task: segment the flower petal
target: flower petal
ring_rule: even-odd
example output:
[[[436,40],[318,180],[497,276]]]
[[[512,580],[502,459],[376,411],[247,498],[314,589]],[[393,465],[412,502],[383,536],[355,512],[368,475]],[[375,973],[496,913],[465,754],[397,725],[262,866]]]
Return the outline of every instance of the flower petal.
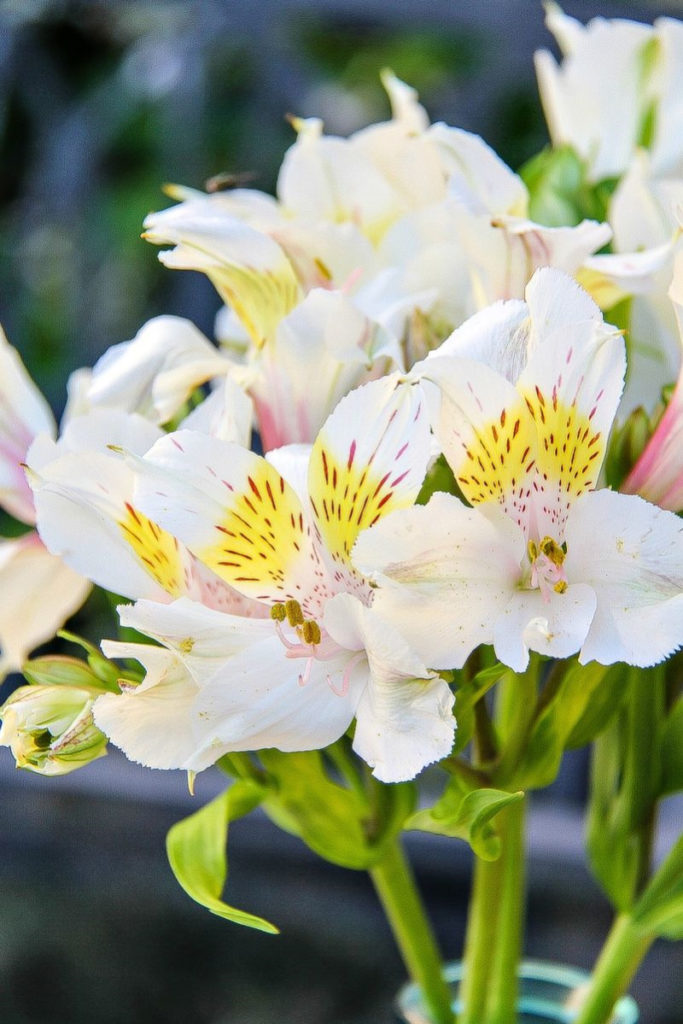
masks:
[[[189,431],[181,431],[163,437],[136,466],[139,475],[134,504],[182,542],[206,565],[222,579],[249,597],[268,602],[281,602],[291,598],[304,602],[322,578],[317,552],[298,497],[276,469],[264,459],[236,445]]]
[[[32,524],[35,520],[32,495],[21,464],[25,461],[26,453],[35,437],[43,432],[53,438],[55,431],[55,422],[48,404],[28,374],[17,352],[8,342],[0,328],[0,504],[14,516],[23,522]]]
[[[454,698],[447,684],[428,670],[421,660],[387,620],[348,594],[340,594],[327,604],[325,618],[327,628],[345,647],[366,649],[369,668],[369,680],[358,702],[353,747],[373,769],[374,776],[385,782],[397,782],[411,779],[427,765],[449,755],[453,743],[455,724],[452,712]]]
[[[640,497],[601,490],[581,496],[573,506],[566,533],[567,551],[565,566],[568,577],[588,583],[597,594],[597,611],[580,655],[583,664],[593,659],[607,665],[620,660],[636,666],[648,666],[665,658],[683,644],[683,521],[673,514],[650,505]]]
[[[147,416],[155,422],[164,423],[171,419],[197,386],[211,378],[225,373],[228,363],[192,323],[180,317],[160,316],[147,322],[133,340],[110,347],[93,368],[88,398],[92,405],[117,408]]]
[[[620,333],[604,323],[598,306],[565,274],[546,267],[535,274],[526,291],[532,322],[532,350],[526,367],[517,383],[537,432],[535,499],[536,524],[539,538],[548,535],[561,539],[569,504],[576,496],[595,486],[602,463],[608,437],[622,390],[625,370],[625,346]]]
[[[524,672],[529,662],[529,649],[554,658],[566,658],[578,651],[586,636],[596,607],[596,599],[592,588],[579,583],[569,585],[563,593],[551,593],[544,597],[539,590],[518,590],[495,622],[493,630],[493,641],[495,653],[499,660],[517,672]]]
[[[58,558],[48,552],[34,530],[17,540],[0,542],[0,678],[6,671],[19,670],[27,656],[36,646],[53,638],[56,632],[84,602],[90,590],[90,582],[74,572]]]
[[[145,222],[145,238],[157,244],[170,243],[175,244],[175,249],[162,251],[159,258],[167,267],[200,270],[207,274],[221,296],[234,310],[256,346],[260,347],[273,336],[277,324],[296,304],[300,297],[300,288],[290,262],[278,244],[266,235],[232,217],[210,217],[193,214],[191,206],[186,217],[164,217],[165,212],[150,215]]]
[[[199,755],[202,759],[211,753],[213,759],[228,751],[255,750],[272,747],[285,751],[319,749],[331,744],[344,733],[352,721],[359,694],[367,678],[367,664],[351,668],[346,691],[333,692],[329,678],[343,675],[348,656],[344,655],[335,661],[312,661],[302,684],[306,663],[303,659],[289,659],[279,639],[273,636],[257,642],[225,663],[201,688],[195,710],[206,732],[206,740]]]
[[[337,562],[347,564],[351,549],[359,532],[393,510],[411,505],[419,493],[430,457],[430,433],[424,397],[419,387],[400,384],[397,376],[388,376],[360,387],[342,400],[323,426],[312,449],[309,473],[309,489],[311,504],[325,545]]]
[[[518,526],[495,507],[483,511],[468,508],[456,498],[436,492],[427,505],[396,512],[359,536],[353,551],[353,562],[377,584],[372,607],[400,633],[427,664],[438,669],[461,667],[471,652],[480,644],[492,643],[493,623],[506,607],[520,578],[520,566],[525,550],[524,536]]]
[[[183,664],[172,651],[148,645],[105,642],[102,646],[108,658],[134,658],[144,666],[146,673],[143,683],[120,694],[105,694],[94,701],[93,712],[96,724],[108,737],[131,760],[151,768],[162,769],[186,769],[196,753],[198,742],[193,729],[192,711],[198,690],[196,684]]]
[[[421,364],[422,375],[437,384],[443,396],[435,433],[445,456],[466,499],[473,505],[490,502],[499,502],[508,515],[525,529],[529,516],[529,499],[535,473],[536,433],[528,409],[515,387],[500,374],[478,361],[456,357],[436,357]]]

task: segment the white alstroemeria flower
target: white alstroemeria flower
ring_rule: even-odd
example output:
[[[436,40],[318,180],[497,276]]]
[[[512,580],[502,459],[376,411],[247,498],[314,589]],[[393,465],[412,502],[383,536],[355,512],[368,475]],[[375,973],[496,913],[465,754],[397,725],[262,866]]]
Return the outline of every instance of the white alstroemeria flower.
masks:
[[[382,77],[392,105],[392,120],[373,125],[345,138],[324,135],[322,122],[316,118],[292,121],[298,133],[297,141],[286,153],[278,178],[277,193],[283,208],[288,214],[306,221],[350,222],[357,224],[366,236],[376,243],[391,224],[408,211],[442,199],[445,192],[445,175],[437,151],[425,135],[429,122],[424,109],[419,105],[415,91],[386,72]]]
[[[683,511],[683,366],[679,372],[676,386],[666,409],[639,459],[622,485],[622,490],[627,493],[638,494],[666,509],[676,512]],[[683,344],[683,251],[676,257],[674,277],[668,294],[677,318],[680,337]]]
[[[236,314],[254,345],[259,349],[271,338],[278,323],[301,300],[302,292],[291,262],[280,245],[265,233],[234,217],[206,216],[203,207],[196,213],[192,202],[187,209],[175,208],[148,216],[144,223],[146,239],[157,244],[171,243],[175,248],[160,251],[159,259],[170,268],[199,270],[206,273],[221,297]]]
[[[359,532],[391,511],[413,503],[429,460],[430,436],[422,390],[385,377],[364,386],[343,399],[323,427],[310,453],[300,446],[281,449],[266,458],[187,430],[159,440],[143,459],[134,459],[138,478],[134,504],[184,544],[210,570],[246,597],[270,609],[270,620],[256,622],[180,601],[166,608],[142,601],[124,618],[171,649],[185,665],[197,688],[192,727],[198,739],[196,755],[188,762],[186,744],[179,744],[176,766],[202,768],[226,752],[271,746],[286,750],[321,748],[341,736],[356,717],[354,747],[384,782],[412,778],[423,766],[448,754],[453,740],[452,694],[373,607],[373,589],[351,564],[349,553]],[[120,714],[120,730],[111,719],[98,718],[115,743],[119,735],[124,749],[133,750],[126,715],[135,713],[136,690],[127,705],[107,702],[111,714]],[[163,690],[150,686],[147,700],[158,698],[160,721],[164,716]],[[145,762],[142,738],[134,756]]]
[[[627,20],[595,18],[585,26],[564,14],[555,3],[548,3],[546,23],[557,39],[565,58],[559,67],[547,51],[538,52],[535,57],[540,93],[553,144],[572,146],[586,162],[590,180],[594,182],[621,175],[627,170],[638,147],[644,144],[651,150],[654,171],[658,175],[680,174],[683,168],[683,23],[669,18],[660,18],[651,26]]]
[[[226,360],[200,331],[189,320],[172,316],[159,316],[147,322],[132,340],[110,347],[93,367],[87,391],[87,400],[92,408],[110,408],[137,413],[157,424],[166,423],[176,414],[198,386],[213,378],[226,374]]]
[[[639,149],[609,202],[608,219],[613,231],[612,252],[587,258],[576,278],[605,310],[631,296],[630,323],[627,337],[628,369],[625,389],[619,413],[624,417],[641,404],[650,411],[659,401],[662,389],[677,377],[681,361],[680,341],[667,291],[672,278],[675,253],[681,249],[681,229],[674,212],[683,202],[683,178],[657,178],[653,175],[651,155]]]
[[[265,451],[291,443],[311,443],[339,400],[355,387],[400,365],[401,352],[393,336],[361,312],[355,304],[341,292],[315,289],[279,324],[272,344],[254,356],[244,368],[234,368],[233,375],[253,399],[259,434]]]
[[[0,539],[0,679],[6,672],[19,669],[31,650],[49,639],[84,602],[91,587],[88,582],[47,551],[36,532],[32,530],[15,539]],[[0,329],[0,505],[19,521],[32,526],[36,517],[33,496],[23,468],[29,448],[37,436],[54,437],[56,425],[48,404],[28,374],[18,354]]]
[[[260,612],[198,563],[182,545],[152,522],[133,503],[135,472],[112,450],[121,448],[141,455],[163,434],[159,428],[136,414],[100,409],[70,420],[56,443],[44,435],[37,439],[26,457],[35,500],[38,530],[45,546],[80,575],[114,593],[134,599],[143,597],[166,602],[187,594],[213,607],[238,608],[244,616]]]
[[[16,518],[25,523],[33,523],[35,518],[32,495],[22,467],[28,449],[36,436],[42,433],[55,436],[56,424],[48,404],[30,377],[17,352],[8,341],[0,328],[0,505]]]
[[[608,436],[621,391],[625,366],[623,341],[618,332],[604,324],[598,308],[576,284],[554,269],[539,270],[527,288],[526,302],[502,303],[473,317],[442,348],[415,370],[438,385],[442,396],[437,435],[469,507],[453,496],[437,493],[427,505],[395,513],[358,538],[352,557],[378,586],[374,604],[429,664],[438,668],[461,665],[477,644],[493,644],[497,657],[516,671],[524,671],[531,650],[561,658],[580,651],[580,660],[649,665],[667,656],[683,642],[683,525],[678,518],[635,497],[595,490]]]

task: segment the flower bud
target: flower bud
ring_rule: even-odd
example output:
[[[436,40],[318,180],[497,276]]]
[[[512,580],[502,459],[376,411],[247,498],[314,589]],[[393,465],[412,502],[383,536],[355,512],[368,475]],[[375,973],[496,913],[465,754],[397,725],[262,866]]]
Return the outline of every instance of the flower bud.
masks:
[[[97,695],[95,690],[66,685],[29,685],[18,688],[0,709],[2,724],[0,731],[0,745],[10,746],[18,767],[49,776],[66,774],[106,754],[107,737],[93,724],[92,706]]]
[[[605,463],[605,473],[608,484],[614,488],[618,489],[642,454],[652,433],[653,428],[651,419],[641,406],[632,411],[624,423],[613,430],[610,441]]]

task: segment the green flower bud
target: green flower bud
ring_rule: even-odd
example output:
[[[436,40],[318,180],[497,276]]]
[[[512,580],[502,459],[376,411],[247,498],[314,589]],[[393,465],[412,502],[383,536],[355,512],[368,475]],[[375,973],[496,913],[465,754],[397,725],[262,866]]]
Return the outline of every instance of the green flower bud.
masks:
[[[2,724],[0,731],[0,745],[10,746],[18,767],[49,776],[66,774],[106,754],[107,737],[93,724],[92,707],[97,694],[93,689],[59,684],[55,685],[29,685],[18,688],[0,709]]]
[[[615,489],[619,488],[643,452],[652,433],[652,423],[650,418],[642,407],[638,407],[629,415],[624,424],[614,429],[611,436],[605,463],[605,472],[607,483]]]

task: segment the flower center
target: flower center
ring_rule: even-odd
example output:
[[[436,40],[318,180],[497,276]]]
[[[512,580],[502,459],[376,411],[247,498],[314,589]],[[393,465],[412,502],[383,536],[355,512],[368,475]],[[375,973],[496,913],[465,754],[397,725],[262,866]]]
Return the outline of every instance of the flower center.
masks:
[[[275,623],[277,634],[286,649],[286,658],[306,658],[306,664],[299,676],[299,685],[304,686],[309,680],[314,660],[329,660],[337,656],[342,649],[314,619],[305,619],[300,603],[293,598],[284,602],[274,604],[271,608],[271,617]],[[357,659],[353,657],[347,667],[340,687],[336,687],[329,675],[328,683],[335,694],[343,696],[348,691],[350,671]],[[293,632],[290,636],[286,635],[283,626],[286,622]]]
[[[549,602],[552,592],[561,594],[566,591],[568,584],[564,567],[566,553],[565,549],[549,536],[546,536],[538,543],[530,539],[527,546],[527,552],[531,568],[529,584],[532,589],[539,588],[545,602]]]

